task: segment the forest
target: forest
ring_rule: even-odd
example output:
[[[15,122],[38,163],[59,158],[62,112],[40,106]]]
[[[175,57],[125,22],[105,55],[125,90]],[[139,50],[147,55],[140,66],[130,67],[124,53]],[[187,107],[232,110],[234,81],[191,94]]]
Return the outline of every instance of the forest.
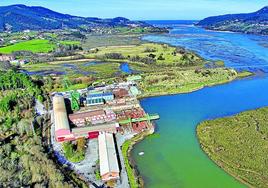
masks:
[[[0,149],[0,187],[72,187],[72,184],[63,182],[68,182],[52,160],[49,153],[46,150],[43,134],[42,134],[49,124],[49,116],[36,116],[34,109],[35,100],[43,101],[45,96],[42,86],[38,80],[34,80],[25,74],[12,70],[0,72],[0,87],[1,91],[0,98]]]

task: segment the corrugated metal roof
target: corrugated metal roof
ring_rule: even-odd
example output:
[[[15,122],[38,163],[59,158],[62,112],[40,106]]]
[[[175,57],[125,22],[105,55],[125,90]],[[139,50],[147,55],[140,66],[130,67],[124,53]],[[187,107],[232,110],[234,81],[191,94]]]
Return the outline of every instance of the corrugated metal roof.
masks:
[[[76,119],[85,118],[97,116],[100,116],[105,115],[105,111],[103,110],[94,110],[96,111],[81,112],[83,113],[70,114],[69,117],[71,121]]]
[[[108,173],[119,173],[119,167],[117,157],[114,140],[113,135],[114,134],[106,133],[101,133],[98,138],[99,144],[99,148],[100,166],[100,175],[102,176]]]
[[[102,132],[100,131],[106,131],[111,130],[111,132],[116,132],[116,128],[119,126],[118,123],[107,123],[105,124],[100,124],[92,126],[78,127],[76,127],[72,129],[72,133],[77,134],[92,132],[98,131]]]
[[[68,119],[65,105],[64,98],[63,96],[59,95],[55,95],[53,98],[53,109],[54,117],[55,131],[61,130],[62,129],[66,130],[70,130],[69,122]]]
[[[133,86],[131,86],[130,89],[131,93],[136,96],[137,95],[141,94],[140,93],[140,92],[137,87]]]
[[[87,96],[88,98],[99,97],[110,96],[114,94],[111,92],[107,92],[109,93],[102,93],[90,94]]]

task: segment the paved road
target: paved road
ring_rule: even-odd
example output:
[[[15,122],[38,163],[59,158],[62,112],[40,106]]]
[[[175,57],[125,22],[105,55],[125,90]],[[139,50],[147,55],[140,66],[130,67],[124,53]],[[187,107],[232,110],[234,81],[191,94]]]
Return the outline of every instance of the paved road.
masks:
[[[42,103],[35,99],[35,107],[34,107],[37,114],[39,115],[43,115],[47,113],[47,111]]]

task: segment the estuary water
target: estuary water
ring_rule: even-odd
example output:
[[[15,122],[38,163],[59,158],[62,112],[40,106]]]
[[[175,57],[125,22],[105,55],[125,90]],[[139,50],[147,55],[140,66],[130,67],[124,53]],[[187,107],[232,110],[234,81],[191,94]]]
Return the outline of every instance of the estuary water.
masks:
[[[161,42],[183,47],[196,52],[207,59],[222,60],[226,61],[226,66],[235,68],[241,70],[251,70],[259,74],[255,77],[235,81],[227,84],[210,87],[191,93],[168,96],[155,97],[143,99],[141,103],[147,112],[152,113],[159,113],[161,119],[156,122],[156,133],[160,136],[148,137],[144,140],[135,146],[132,152],[132,156],[136,163],[139,171],[145,181],[145,188],[220,188],[245,187],[213,163],[200,148],[196,135],[196,127],[199,122],[210,119],[232,115],[247,110],[268,106],[268,76],[266,73],[268,70],[268,49],[266,45],[268,42],[268,37],[232,33],[208,31],[193,26],[188,22],[157,22],[160,24],[165,24],[172,28],[170,34],[162,35],[153,35],[145,36],[143,39],[155,42]],[[142,151],[145,153],[142,157],[137,154]]]

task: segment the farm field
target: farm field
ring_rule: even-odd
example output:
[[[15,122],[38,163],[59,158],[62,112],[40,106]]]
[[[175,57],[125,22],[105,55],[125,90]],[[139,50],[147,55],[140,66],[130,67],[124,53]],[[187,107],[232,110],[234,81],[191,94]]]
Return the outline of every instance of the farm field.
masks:
[[[16,43],[12,45],[0,48],[0,53],[7,54],[9,54],[16,51],[30,51],[34,53],[47,53],[53,51],[56,47],[56,45],[52,43],[48,40],[39,39],[35,39],[33,40],[25,41]]]

